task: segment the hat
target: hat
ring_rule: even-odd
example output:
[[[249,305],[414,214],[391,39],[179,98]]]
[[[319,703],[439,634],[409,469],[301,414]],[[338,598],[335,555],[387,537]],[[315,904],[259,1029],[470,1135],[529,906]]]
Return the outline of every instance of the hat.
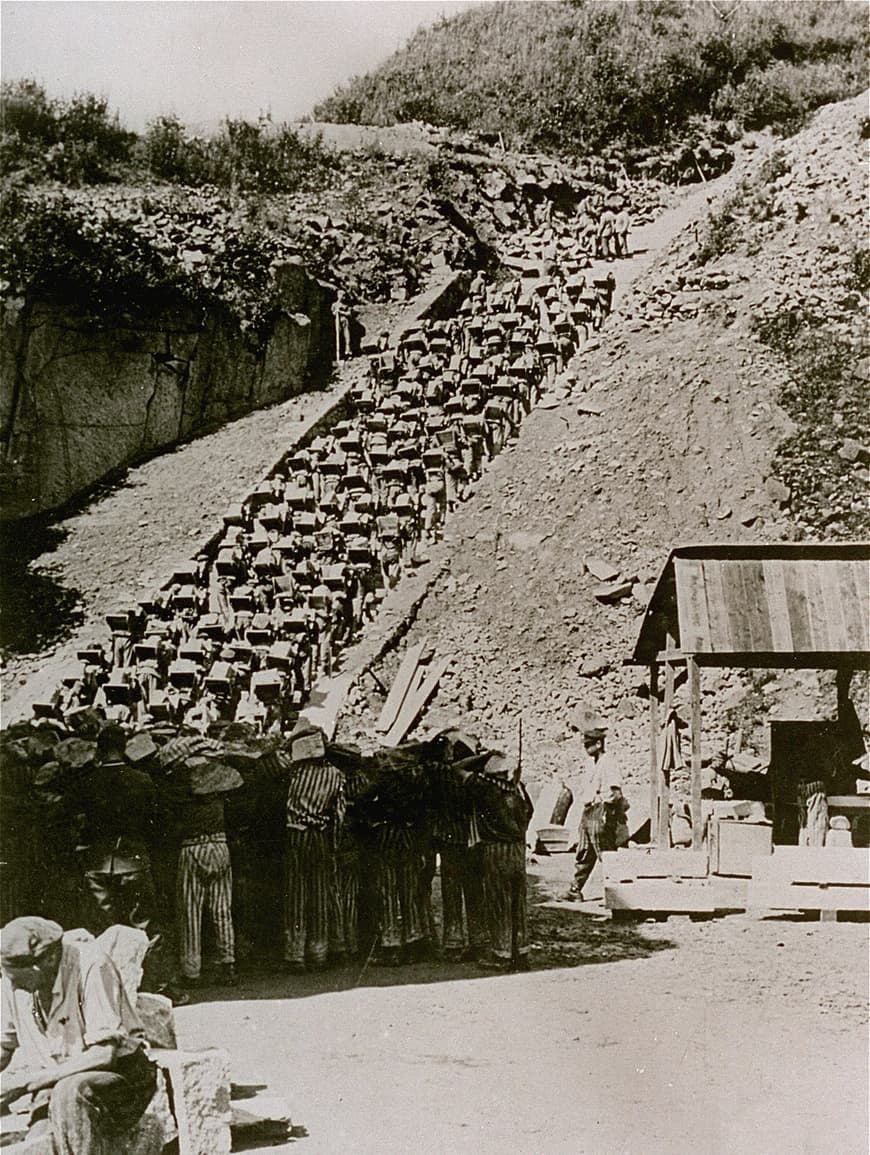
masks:
[[[38,916],[22,916],[12,920],[0,931],[0,961],[7,965],[13,964],[18,960],[35,960],[62,938],[64,932],[62,927],[56,923]]]

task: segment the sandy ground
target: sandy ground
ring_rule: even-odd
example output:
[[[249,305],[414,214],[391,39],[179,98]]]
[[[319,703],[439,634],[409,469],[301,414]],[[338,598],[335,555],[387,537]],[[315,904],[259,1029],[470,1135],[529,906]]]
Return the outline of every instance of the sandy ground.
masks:
[[[667,923],[613,924],[596,903],[568,904],[555,901],[570,877],[571,857],[560,855],[530,868],[532,973],[491,977],[471,965],[433,963],[394,969],[356,967],[311,977],[249,972],[231,1001],[202,1001],[177,1011],[182,1045],[229,1047],[237,1083],[267,1085],[291,1106],[296,1139],[261,1150],[298,1151],[300,1155],[446,1155],[453,1152],[579,1155],[863,1155],[868,1146],[866,1016],[867,970],[866,925],[732,917],[701,923],[673,917]]]

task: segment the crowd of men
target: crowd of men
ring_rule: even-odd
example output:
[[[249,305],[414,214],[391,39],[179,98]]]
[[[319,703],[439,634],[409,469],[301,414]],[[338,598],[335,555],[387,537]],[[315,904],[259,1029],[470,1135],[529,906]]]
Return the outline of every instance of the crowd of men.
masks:
[[[34,707],[44,737],[35,764],[49,795],[65,794],[78,805],[79,860],[90,904],[105,924],[118,915],[162,939],[142,910],[159,908],[141,865],[156,826],[155,785],[169,786],[171,820],[159,820],[175,837],[179,863],[163,876],[162,890],[176,890],[181,978],[195,983],[200,975],[201,912],[209,910],[222,978],[233,982],[235,955],[225,801],[230,811],[236,865],[235,913],[250,940],[258,935],[252,911],[275,905],[277,886],[266,896],[257,877],[275,877],[279,857],[289,863],[284,895],[285,961],[294,966],[319,965],[344,942],[353,952],[359,940],[354,877],[362,845],[379,855],[380,897],[367,897],[382,961],[410,957],[432,944],[431,913],[423,896],[435,867],[432,854],[420,880],[408,864],[426,858],[408,828],[386,822],[368,790],[366,836],[347,806],[361,780],[358,767],[342,785],[324,761],[304,789],[324,790],[336,812],[313,810],[310,798],[276,800],[270,788],[223,790],[205,773],[207,784],[176,791],[171,775],[187,768],[197,741],[238,733],[280,744],[291,731],[316,677],[333,672],[341,650],[356,638],[419,544],[431,540],[489,460],[516,434],[522,419],[610,311],[615,283],[613,275],[590,281],[585,209],[576,217],[576,248],[555,266],[541,256],[547,225],[530,234],[528,250],[537,256],[520,275],[494,282],[482,272],[475,275],[455,316],[421,321],[392,343],[385,333],[365,345],[366,371],[351,392],[349,415],[302,447],[290,449],[278,467],[240,504],[226,511],[222,537],[196,559],[176,565],[171,581],[152,598],[108,615],[112,643],[87,645],[51,700]],[[475,882],[464,881],[463,902],[473,912],[462,935],[445,924],[445,949],[476,947],[486,939]],[[335,843],[335,860],[320,874],[337,879],[338,908],[324,890],[300,891],[293,880],[313,875],[317,841]],[[254,820],[282,850],[267,864],[248,836]],[[58,747],[97,742],[93,750],[55,757],[49,733]],[[156,738],[132,755],[126,753],[131,732]],[[119,819],[118,800],[129,793],[117,778],[139,777]],[[449,844],[467,841],[460,816]],[[279,809],[287,809],[284,833],[273,830]],[[33,855],[22,848],[22,863],[32,866]],[[316,811],[319,834],[306,826]],[[447,906],[452,874],[448,851]],[[599,220],[614,207],[602,202]],[[114,845],[99,830],[123,839]]]
[[[341,651],[357,636],[420,543],[435,539],[446,517],[612,307],[614,276],[589,281],[590,257],[626,254],[629,217],[604,203],[576,218],[576,251],[555,268],[539,261],[525,275],[495,283],[478,273],[455,316],[422,321],[392,345],[386,336],[367,344],[367,377],[352,393],[349,417],[288,455],[243,503],[226,512],[221,540],[193,561],[176,566],[171,581],[152,598],[108,615],[112,644],[89,644],[50,700],[37,704],[33,721],[8,728],[0,740],[4,870],[2,875],[4,1004],[1,1070],[22,1047],[39,1061],[4,1078],[3,1107],[25,1093],[45,1108],[55,1149],[68,1155],[101,1152],[143,1111],[155,1082],[134,1010],[124,1003],[112,962],[96,948],[66,941],[59,922],[99,932],[115,923],[139,927],[149,938],[145,985],[182,1000],[205,980],[234,986],[239,956],[276,950],[288,971],[315,970],[350,959],[384,965],[419,962],[438,950],[444,958],[504,971],[528,968],[525,855],[532,806],[516,767],[459,730],[371,755],[329,744],[323,733],[298,719],[316,677],[332,671]],[[351,341],[343,302],[338,302],[336,346],[340,358]],[[440,865],[441,930],[433,917],[432,888]],[[202,958],[209,948],[216,966],[206,977]]]

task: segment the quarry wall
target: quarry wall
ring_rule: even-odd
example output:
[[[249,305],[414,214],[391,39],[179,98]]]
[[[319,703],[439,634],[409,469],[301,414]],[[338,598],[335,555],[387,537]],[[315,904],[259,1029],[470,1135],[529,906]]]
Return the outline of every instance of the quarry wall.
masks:
[[[308,276],[301,264],[287,263],[278,272],[281,308],[265,338],[256,342],[239,330],[229,316],[167,313],[127,327],[98,328],[73,306],[26,300],[16,314],[3,319],[0,409],[4,455],[0,472],[0,509],[5,520],[34,515],[60,506],[116,470],[256,408],[277,402],[304,391],[308,382],[332,362],[334,334],[327,289]]]

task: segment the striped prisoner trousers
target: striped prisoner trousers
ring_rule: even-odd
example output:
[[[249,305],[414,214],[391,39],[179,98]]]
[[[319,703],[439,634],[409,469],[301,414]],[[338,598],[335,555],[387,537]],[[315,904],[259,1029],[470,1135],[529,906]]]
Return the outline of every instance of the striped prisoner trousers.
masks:
[[[522,842],[493,842],[481,844],[483,868],[483,891],[492,952],[497,958],[506,962],[528,954],[526,898],[525,848]]]
[[[285,870],[284,957],[287,962],[320,966],[326,963],[329,951],[330,929],[335,933],[337,910],[335,887],[335,857],[333,831],[287,828]]]
[[[355,956],[359,950],[359,917],[360,859],[359,853],[356,849],[346,850],[339,849],[336,858],[336,900],[334,904],[332,923],[330,930],[330,952],[337,954],[345,954],[350,957]]]
[[[467,943],[474,948],[482,948],[486,943],[486,932],[483,919],[484,915],[483,890],[481,874],[481,859],[477,849],[458,844],[442,843],[439,848],[443,925],[443,948],[450,952],[461,951]]]
[[[377,856],[377,885],[379,944],[381,948],[392,949],[422,941],[425,937],[424,916],[420,883],[420,856],[410,849],[382,849]]]
[[[215,931],[218,963],[233,964],[235,959],[234,934],[232,916],[232,868],[226,836],[222,834],[213,834],[185,840],[182,844],[179,859],[177,905],[180,921],[180,970],[186,978],[199,978],[201,969],[201,932],[203,908],[207,909]]]

